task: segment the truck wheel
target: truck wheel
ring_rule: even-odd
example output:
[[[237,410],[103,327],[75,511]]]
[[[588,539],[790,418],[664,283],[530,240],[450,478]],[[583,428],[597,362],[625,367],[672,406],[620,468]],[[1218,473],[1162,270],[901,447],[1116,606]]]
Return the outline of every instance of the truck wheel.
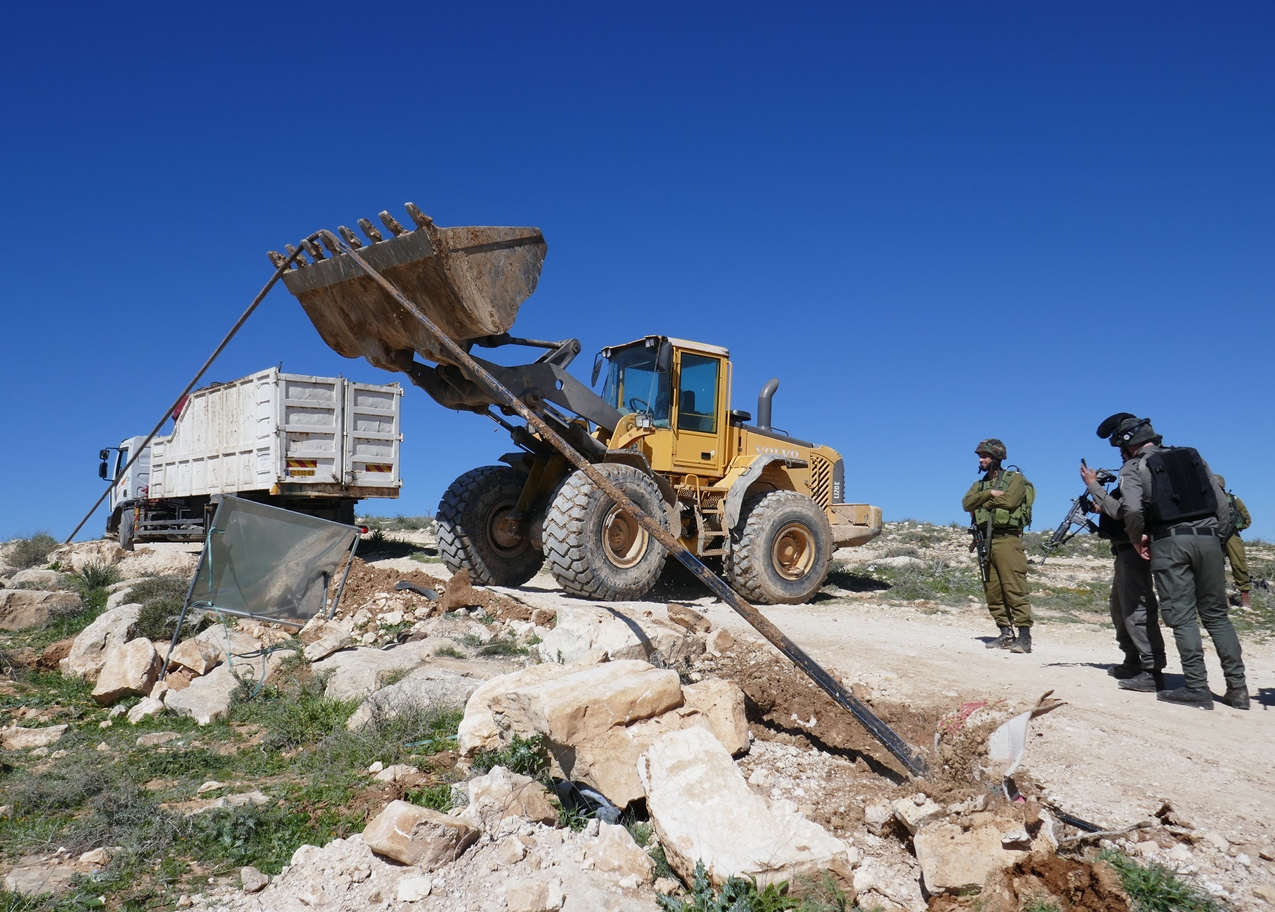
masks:
[[[127,551],[135,551],[135,511],[131,507],[122,511],[119,524],[118,536],[120,547]]]
[[[636,599],[650,590],[659,577],[668,553],[649,533],[623,511],[581,471],[576,471],[561,485],[549,509],[544,526],[545,558],[551,572],[567,593],[581,597],[608,600]],[[667,530],[668,522],[663,500],[657,485],[637,468],[621,464],[601,464],[596,468]]]
[[[530,538],[511,530],[508,520],[519,499],[527,476],[509,466],[489,466],[471,470],[455,480],[444,494],[437,512],[437,540],[439,553],[445,565],[454,573],[466,569],[472,582],[482,585],[519,586],[533,577],[543,562],[543,555],[533,547]]]
[[[833,551],[831,526],[824,512],[808,497],[797,492],[780,490],[754,496],[746,502],[741,520],[742,533],[733,546],[729,561],[729,576],[733,588],[750,600],[765,604],[794,604],[806,602],[821,588],[830,569]]]

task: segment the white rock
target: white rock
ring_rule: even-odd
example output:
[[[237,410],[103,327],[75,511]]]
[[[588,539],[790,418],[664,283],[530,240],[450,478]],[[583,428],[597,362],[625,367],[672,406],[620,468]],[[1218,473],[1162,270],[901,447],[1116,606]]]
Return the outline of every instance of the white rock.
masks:
[[[637,844],[624,826],[603,823],[595,819],[591,822],[599,823],[597,841],[586,849],[587,855],[599,871],[619,873],[622,878],[632,876],[643,882],[648,882],[655,866],[652,858]]]
[[[365,827],[363,841],[375,852],[404,864],[419,866],[424,871],[432,871],[459,858],[478,838],[480,831],[465,821],[399,800],[392,802]]]
[[[115,646],[125,643],[133,637],[141,606],[137,604],[127,604],[105,612],[76,636],[68,656],[60,661],[60,668],[65,676],[81,678],[95,683],[105,661],[107,652]]]
[[[159,714],[164,711],[163,701],[150,696],[146,696],[127,711],[127,720],[135,725],[145,719]]]
[[[558,814],[544,786],[531,778],[513,772],[501,766],[496,766],[487,774],[471,780],[468,785],[469,799],[465,814],[470,819],[476,822],[494,822],[509,817],[518,817],[542,824],[556,823]]]
[[[760,885],[815,875],[826,868],[850,873],[843,843],[814,823],[796,814],[775,812],[748,787],[726,749],[705,728],[693,727],[660,736],[639,759],[639,772],[652,822],[672,867],[685,879],[691,878],[697,861],[702,859],[714,883],[721,884],[731,875],[754,877]]]
[[[433,886],[433,880],[427,876],[418,875],[403,878],[399,883],[397,890],[397,901],[402,902],[414,903],[429,896]]]
[[[0,749],[12,751],[43,747],[58,741],[68,728],[67,723],[40,728],[25,728],[14,726],[0,729]]]

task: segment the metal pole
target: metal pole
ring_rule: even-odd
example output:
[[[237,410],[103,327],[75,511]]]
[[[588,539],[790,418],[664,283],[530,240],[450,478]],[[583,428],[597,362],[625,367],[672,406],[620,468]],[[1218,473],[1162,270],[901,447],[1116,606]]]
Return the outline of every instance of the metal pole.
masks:
[[[374,269],[349,245],[327,230],[321,230],[311,237],[321,236],[348,255],[379,285],[419,321],[471,378],[485,386],[494,397],[517,413],[639,524],[711,590],[799,667],[838,704],[853,714],[864,726],[914,777],[926,776],[926,764],[920,754],[755,608],[713,573],[673,536],[639,507],[620,489],[528,407],[479,365],[453,340],[442,332],[420,309]]]

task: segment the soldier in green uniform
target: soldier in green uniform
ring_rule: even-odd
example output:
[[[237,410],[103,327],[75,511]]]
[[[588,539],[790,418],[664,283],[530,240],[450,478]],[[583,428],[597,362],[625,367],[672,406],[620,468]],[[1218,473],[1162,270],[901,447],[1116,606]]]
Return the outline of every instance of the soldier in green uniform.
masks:
[[[984,585],[989,611],[999,630],[999,634],[986,648],[1003,648],[1015,653],[1030,653],[1032,649],[1031,629],[1033,621],[1028,599],[1027,562],[1021,534],[1027,522],[1027,483],[1021,472],[1002,469],[1002,463],[1007,455],[1006,447],[998,438],[982,440],[975,449],[983,477],[972,485],[962,500],[962,510],[971,513],[974,523],[981,529],[992,529],[988,552],[988,574]]]
[[[1120,414],[1103,421],[1126,459],[1119,474],[1126,533],[1138,554],[1150,563],[1164,622],[1172,628],[1186,686],[1157,692],[1160,701],[1212,711],[1214,698],[1209,690],[1200,627],[1207,629],[1221,664],[1227,687],[1223,702],[1237,709],[1248,710],[1250,702],[1240,644],[1227,612],[1222,534],[1232,523],[1224,492],[1198,452],[1188,447],[1163,447],[1149,420]]]
[[[1234,531],[1225,543],[1226,554],[1230,564],[1233,578],[1240,595],[1240,605],[1245,608],[1251,607],[1251,579],[1248,567],[1245,547],[1239,533],[1251,526],[1251,515],[1241,499],[1229,491],[1225,491],[1233,515]],[[1226,482],[1224,476],[1215,476],[1220,487],[1225,490]]]

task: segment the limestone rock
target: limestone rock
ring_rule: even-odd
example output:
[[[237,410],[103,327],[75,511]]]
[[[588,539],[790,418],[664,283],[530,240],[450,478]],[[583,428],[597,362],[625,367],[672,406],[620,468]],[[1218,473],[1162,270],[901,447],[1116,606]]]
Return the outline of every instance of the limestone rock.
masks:
[[[140,747],[153,747],[178,740],[182,737],[180,733],[171,732],[154,732],[139,736],[136,743]]]
[[[252,654],[260,651],[264,644],[258,637],[252,636],[239,630],[221,625],[215,625],[200,632],[193,639],[208,645],[218,657],[218,662],[226,660],[228,652],[231,656]]]
[[[335,625],[329,624],[319,637],[306,645],[302,653],[309,662],[317,662],[337,652],[353,645],[354,638],[352,633]]]
[[[371,648],[360,648],[341,651],[313,664],[314,674],[327,678],[324,696],[336,700],[363,699],[381,688],[390,676],[407,672],[431,660],[436,646],[428,640],[405,643],[389,651]]]
[[[636,759],[660,733],[689,723],[675,715],[663,720],[655,718],[681,706],[683,696],[676,671],[657,669],[645,662],[630,660],[580,668],[574,666],[558,674],[532,671],[547,666],[535,666],[505,677],[511,679],[486,694],[486,706],[479,703],[481,687],[470,700],[461,729],[461,750],[468,755],[480,747],[470,735],[490,724],[500,735],[496,742],[513,735],[543,735],[557,771],[564,777],[591,785],[620,807],[642,795],[636,772]],[[472,713],[475,717],[473,725],[467,725]]]
[[[114,646],[124,644],[133,637],[141,606],[137,604],[127,604],[105,612],[77,635],[67,656],[59,665],[64,675],[95,682],[104,664],[106,655]]]
[[[253,866],[245,866],[240,868],[240,877],[243,893],[250,894],[261,892],[269,883],[271,879]]]
[[[719,628],[709,633],[705,642],[706,650],[711,653],[717,655],[723,654],[734,646],[735,639],[730,632],[722,628]]]
[[[623,825],[600,823],[597,842],[588,848],[587,856],[592,859],[597,869],[601,871],[618,873],[621,877],[636,875],[642,883],[649,882],[654,868],[654,863],[651,857],[637,844]]]
[[[169,657],[169,668],[180,667],[188,669],[198,676],[206,674],[223,660],[223,650],[202,639],[195,637],[181,642],[173,649]]]
[[[993,873],[1007,869],[1025,856],[1028,852],[1003,848],[1002,842],[1003,830],[994,819],[966,829],[950,822],[942,821],[922,826],[912,838],[916,857],[921,867],[924,887],[932,895],[947,893],[958,894],[981,888]]]
[[[384,767],[375,772],[374,776],[377,781],[388,782],[406,781],[409,777],[420,773],[420,769],[409,764],[394,764],[388,767]]]
[[[107,654],[92,694],[94,700],[100,705],[109,705],[127,696],[148,695],[159,676],[161,662],[152,642],[143,637],[113,647]]]
[[[60,894],[69,889],[72,879],[80,872],[74,867],[65,865],[49,867],[43,864],[20,864],[5,874],[3,882],[4,889],[12,893],[30,896],[38,896],[44,894]],[[20,903],[16,908],[23,908]]]
[[[735,683],[719,678],[710,678],[682,688],[684,705],[700,714],[710,730],[734,757],[744,753],[749,749],[749,742],[744,693]]]
[[[639,759],[638,770],[654,827],[671,865],[685,880],[692,878],[697,860],[702,859],[713,882],[719,885],[732,875],[755,877],[759,885],[817,875],[823,869],[849,874],[844,843],[799,814],[768,806],[765,800],[751,791],[725,747],[704,727],[694,726],[660,736]]]
[[[512,883],[506,890],[506,907],[509,912],[555,912],[562,907],[565,899],[561,884],[557,882],[522,881]]]
[[[670,621],[690,632],[695,633],[707,634],[713,627],[706,617],[693,609],[678,603],[671,602],[666,605]]]
[[[240,681],[232,672],[229,665],[221,664],[208,674],[191,682],[189,686],[181,690],[169,690],[164,697],[165,706],[177,715],[194,717],[199,725],[207,725],[224,717],[228,711],[232,695],[240,685]]]
[[[626,615],[617,608],[574,606],[561,606],[557,612],[557,624],[536,648],[543,662],[574,663],[592,650],[603,649],[615,660],[632,659],[648,659],[656,651],[671,661],[682,656],[702,653],[704,646],[700,638],[689,636],[686,631],[674,624],[651,617]]]
[[[11,751],[44,747],[59,740],[68,728],[67,723],[41,728],[26,728],[14,726],[0,729],[0,748]]]
[[[391,719],[412,708],[432,708],[463,706],[490,673],[490,669],[476,663],[464,673],[458,673],[439,663],[433,663],[413,669],[401,680],[370,695],[356,710],[347,721],[347,729],[356,732],[375,719]]]
[[[62,574],[55,570],[30,568],[21,570],[12,576],[8,584],[12,587],[27,587],[38,590],[53,591],[64,588]]]
[[[398,884],[396,897],[399,902],[416,902],[429,896],[433,886],[433,881],[431,877],[418,875],[403,878]]]
[[[550,801],[548,792],[542,784],[526,776],[515,773],[501,766],[496,766],[488,774],[475,778],[468,783],[469,801],[465,815],[476,822],[497,821],[513,816],[544,824],[556,823],[558,816],[556,808]]]
[[[0,629],[15,631],[43,625],[51,618],[77,613],[82,607],[81,599],[77,593],[45,591],[34,589],[1,589],[0,594]]]
[[[909,833],[915,834],[921,826],[944,815],[944,809],[927,796],[919,792],[913,796],[897,800],[892,803],[895,818],[905,826]]]
[[[428,873],[459,858],[479,837],[479,830],[463,820],[396,799],[364,827],[363,840],[373,851],[403,864],[416,865]]]

